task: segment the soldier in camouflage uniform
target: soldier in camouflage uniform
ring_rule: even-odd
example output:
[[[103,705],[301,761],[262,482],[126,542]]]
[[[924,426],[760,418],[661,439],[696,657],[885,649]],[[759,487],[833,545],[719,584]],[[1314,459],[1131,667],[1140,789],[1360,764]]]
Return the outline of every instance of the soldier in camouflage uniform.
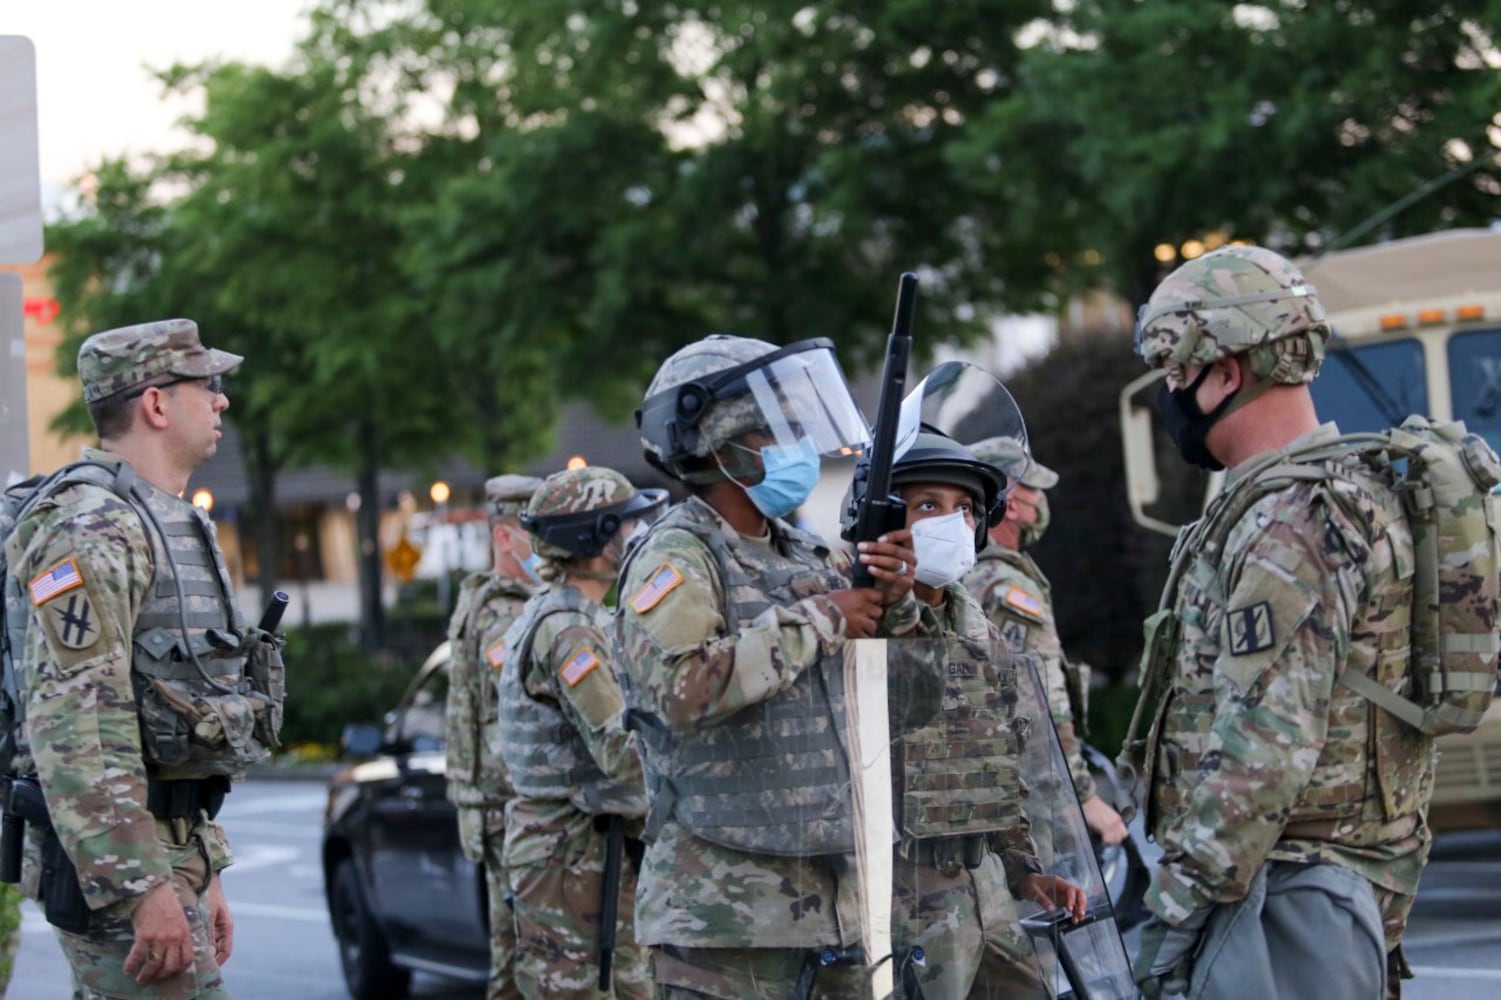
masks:
[[[1049,581],[1025,550],[1039,541],[1051,521],[1045,491],[1058,483],[1058,475],[1033,459],[1007,499],[1003,518],[989,529],[989,542],[963,583],[980,603],[989,619],[999,627],[1002,638],[1013,651],[1036,653],[1042,660],[1046,689],[1055,727],[1089,828],[1107,844],[1120,844],[1129,834],[1118,812],[1103,800],[1081,752],[1065,674],[1067,669],[1056,627]],[[1020,443],[1006,437],[994,437],[970,446],[977,458],[993,462],[1013,460],[1024,452]]]
[[[1021,659],[991,657],[1001,636],[961,581],[984,542],[986,525],[1004,509],[1008,474],[943,435],[923,431],[892,468],[892,485],[905,502],[917,560],[914,594],[922,606],[924,635],[959,640],[948,644],[942,712],[931,722],[902,736],[897,758],[905,762],[895,787],[902,837],[895,857],[893,936],[901,948],[922,947],[925,965],[910,968],[926,1000],[1047,997],[1050,993],[1021,926],[1017,899],[1031,899],[1047,907],[1067,907],[1077,922],[1087,911],[1086,893],[1076,885],[1042,872],[1024,808],[1026,789],[1021,773],[1021,731],[1014,716],[1018,697],[1017,669],[1032,669]],[[1010,461],[1011,469],[1026,468],[1024,451]]]
[[[79,349],[78,370],[102,447],[85,449],[84,461],[24,517],[7,544],[9,563],[31,603],[28,643],[19,673],[26,695],[26,738],[56,834],[50,837],[28,823],[29,857],[22,884],[37,892],[37,852],[61,845],[89,910],[85,930],[57,932],[73,975],[74,997],[226,998],[219,970],[232,951],[232,923],[218,874],[232,860],[224,833],[213,818],[231,781],[275,743],[280,711],[280,672],[274,696],[248,681],[247,655],[266,634],[242,627],[211,521],[180,498],[194,469],[214,453],[227,400],[220,379],[243,359],[202,346],[195,323],[179,318],[92,335]],[[71,886],[45,882],[49,915]]]
[[[518,518],[542,480],[530,476],[506,475],[490,478],[484,485],[491,538],[492,568],[464,579],[449,627],[451,657],[446,713],[446,776],[448,797],[457,808],[461,848],[468,859],[484,866],[488,893],[491,964],[487,1000],[520,996],[511,971],[516,932],[509,885],[502,858],[505,806],[513,790],[498,752],[498,695],[495,682],[497,665],[486,660],[481,642],[486,633],[504,634],[542,580],[536,573],[537,557]]]
[[[521,517],[542,560],[540,570],[549,586],[529,599],[519,617],[506,628],[492,627],[481,640],[484,656],[500,670],[498,750],[517,793],[507,807],[504,861],[515,902],[517,937],[515,979],[527,998],[595,997],[601,973],[603,893],[614,893],[618,908],[611,983],[615,996],[650,996],[646,952],[636,944],[633,922],[635,865],[624,865],[607,887],[606,856],[610,836],[622,851],[625,837],[637,834],[647,806],[635,741],[623,728],[624,705],[610,653],[607,614],[601,604],[616,578],[626,542],[643,519],[657,513],[667,500],[665,490],[637,491],[622,474],[606,468],[589,467],[555,473],[538,488]]]
[[[1398,987],[1399,943],[1431,841],[1424,814],[1432,788],[1433,741],[1335,680],[1349,667],[1396,691],[1407,686],[1414,544],[1387,466],[1357,457],[1338,460],[1337,475],[1311,477],[1262,496],[1234,524],[1218,525],[1216,515],[1244,482],[1250,461],[1335,436],[1334,426],[1319,424],[1307,384],[1317,375],[1330,329],[1316,292],[1292,263],[1267,249],[1236,246],[1187,262],[1166,278],[1143,309],[1136,330],[1137,352],[1168,372],[1158,409],[1186,461],[1209,468],[1229,467],[1226,491],[1201,521],[1183,530],[1163,610],[1151,619],[1142,687],[1161,691],[1142,758],[1148,825],[1165,852],[1145,899],[1154,916],[1145,927],[1135,973],[1148,994],[1192,988],[1196,997],[1373,998]]]
[[[652,975],[663,997],[786,997],[819,950],[841,958],[858,940],[856,882],[839,857],[853,850],[849,768],[845,755],[842,652],[846,638],[909,633],[917,624],[918,608],[910,596],[913,556],[905,529],[860,549],[879,586],[851,589],[848,559],[783,520],[806,500],[819,474],[819,456],[862,447],[868,435],[827,341],[807,341],[780,348],[760,340],[718,335],[688,346],[664,362],[649,387],[637,421],[649,462],[690,487],[691,497],[667,513],[633,549],[622,575],[617,627],[628,697],[652,799],[637,904],[637,938],[652,948]],[[813,996],[853,995],[866,972],[855,964],[818,968]]]

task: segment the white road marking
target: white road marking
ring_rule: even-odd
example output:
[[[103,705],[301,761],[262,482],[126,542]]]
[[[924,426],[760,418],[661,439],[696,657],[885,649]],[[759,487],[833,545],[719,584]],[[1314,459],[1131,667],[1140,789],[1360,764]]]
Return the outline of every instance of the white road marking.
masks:
[[[284,920],[290,920],[327,925],[330,921],[326,910],[302,907],[296,907],[244,902],[236,903],[231,897],[229,902],[232,915],[237,918],[242,916],[269,917]]]
[[[296,848],[277,845],[253,845],[235,851],[235,862],[226,872],[231,877],[245,872],[263,868],[282,866],[297,858],[300,853]]]
[[[320,788],[316,791],[290,792],[266,796],[260,796],[251,801],[241,803],[228,799],[219,818],[232,824],[236,817],[267,813],[321,811],[328,801],[327,791]]]
[[[1412,970],[1417,978],[1441,978],[1491,980],[1501,980],[1501,969],[1489,968],[1477,968],[1422,966],[1413,966]]]

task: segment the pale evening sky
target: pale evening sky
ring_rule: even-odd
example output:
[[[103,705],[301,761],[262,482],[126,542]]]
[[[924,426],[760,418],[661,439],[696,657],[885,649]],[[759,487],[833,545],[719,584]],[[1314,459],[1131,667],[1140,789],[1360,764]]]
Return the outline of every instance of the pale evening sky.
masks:
[[[280,66],[291,54],[296,39],[302,34],[311,0],[0,0],[0,35],[29,36],[36,49],[40,170],[45,213],[54,212],[64,186],[106,156],[166,151],[181,147],[187,139],[173,124],[190,106],[178,99],[166,100],[149,70],[217,58]]]

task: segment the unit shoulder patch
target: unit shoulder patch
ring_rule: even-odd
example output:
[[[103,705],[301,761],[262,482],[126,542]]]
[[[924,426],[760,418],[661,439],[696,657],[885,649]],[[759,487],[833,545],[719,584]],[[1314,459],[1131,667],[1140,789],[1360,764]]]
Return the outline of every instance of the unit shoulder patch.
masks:
[[[571,687],[577,686],[587,675],[600,665],[600,659],[590,647],[584,645],[574,652],[564,663],[560,670],[560,676]]]
[[[684,578],[680,571],[669,562],[664,562],[651,576],[643,588],[629,600],[631,609],[639,614],[644,614],[652,609],[673,590],[683,583]]]
[[[1014,653],[1025,653],[1028,627],[1014,620],[1009,620],[999,628],[1002,641],[1008,650]]]
[[[1229,648],[1233,656],[1250,655],[1270,648],[1276,643],[1276,634],[1270,602],[1263,601],[1244,608],[1231,610],[1225,615],[1229,634]]]
[[[84,581],[75,558],[70,556],[34,577],[29,584],[30,595],[34,606],[40,606],[59,596],[83,585]]]
[[[66,600],[48,604],[43,610],[51,631],[59,643],[68,649],[81,650],[91,647],[102,635],[98,620],[89,598],[88,592],[84,590],[70,595]]]

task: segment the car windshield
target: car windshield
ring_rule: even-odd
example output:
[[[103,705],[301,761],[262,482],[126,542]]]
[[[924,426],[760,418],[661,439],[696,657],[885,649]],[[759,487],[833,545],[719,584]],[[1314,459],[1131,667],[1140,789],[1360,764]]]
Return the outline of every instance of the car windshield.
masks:
[[[1453,410],[1455,418],[1463,420],[1469,429],[1484,436],[1492,447],[1501,451],[1501,329],[1486,329],[1457,334],[1449,341],[1448,352]]]
[[[398,740],[412,752],[435,752],[445,749],[445,713],[448,684],[448,674],[446,668],[432,669],[414,693],[398,719]]]
[[[1336,422],[1342,433],[1376,432],[1394,426],[1409,414],[1430,412],[1422,347],[1417,339],[1408,338],[1352,348],[1332,349],[1316,380],[1310,385],[1320,420]],[[1377,386],[1366,385],[1367,371]],[[1347,360],[1341,353],[1354,356]],[[1395,409],[1394,413],[1387,412],[1389,406]]]

